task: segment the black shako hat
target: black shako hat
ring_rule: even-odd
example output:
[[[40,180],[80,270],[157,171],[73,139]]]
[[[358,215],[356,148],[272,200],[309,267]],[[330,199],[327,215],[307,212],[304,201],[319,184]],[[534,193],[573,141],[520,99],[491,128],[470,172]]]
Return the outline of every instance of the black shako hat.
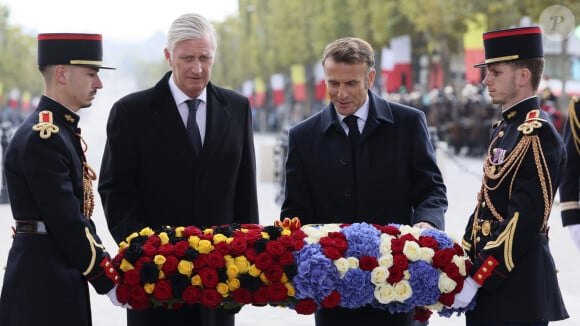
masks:
[[[102,35],[98,34],[64,33],[45,33],[38,35],[38,65],[75,65],[106,69],[115,69],[115,68],[103,66],[102,59],[103,55],[102,44]]]
[[[484,67],[489,64],[508,61],[531,58],[543,57],[542,34],[541,28],[537,26],[525,27],[491,31],[483,33],[483,40],[485,52],[485,62],[478,64],[472,66],[475,68]]]

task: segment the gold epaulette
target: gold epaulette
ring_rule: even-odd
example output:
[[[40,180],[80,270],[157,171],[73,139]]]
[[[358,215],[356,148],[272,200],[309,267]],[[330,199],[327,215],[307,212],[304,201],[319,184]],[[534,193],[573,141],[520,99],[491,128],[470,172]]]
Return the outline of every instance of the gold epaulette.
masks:
[[[38,131],[40,138],[45,139],[50,138],[53,133],[59,133],[59,127],[53,124],[53,112],[46,110],[39,112],[39,122],[32,127],[33,131]]]
[[[579,100],[578,96],[573,96],[569,104],[569,116],[568,120],[569,120],[570,129],[571,133],[577,153],[580,155],[580,135],[578,134],[580,130],[580,122],[575,108]]]
[[[530,134],[535,130],[533,129],[538,129],[542,127],[542,122],[548,122],[544,119],[540,118],[540,113],[539,109],[535,109],[528,112],[525,120],[522,124],[518,126],[517,130],[521,132],[525,135],[529,135]]]

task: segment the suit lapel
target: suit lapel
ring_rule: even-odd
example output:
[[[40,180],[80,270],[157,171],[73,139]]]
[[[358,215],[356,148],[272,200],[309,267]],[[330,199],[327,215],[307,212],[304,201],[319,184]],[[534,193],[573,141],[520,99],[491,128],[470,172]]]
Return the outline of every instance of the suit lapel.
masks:
[[[366,123],[364,127],[363,132],[361,136],[361,141],[365,141],[381,124],[385,124],[392,123],[393,119],[391,110],[387,102],[380,100],[369,90],[369,112]]]
[[[201,167],[203,168],[209,163],[214,161],[212,157],[223,142],[224,135],[231,126],[230,122],[231,116],[229,112],[230,108],[230,103],[226,102],[225,99],[218,94],[219,90],[217,89],[210,83],[207,87],[207,114],[205,139],[202,150],[201,159]]]

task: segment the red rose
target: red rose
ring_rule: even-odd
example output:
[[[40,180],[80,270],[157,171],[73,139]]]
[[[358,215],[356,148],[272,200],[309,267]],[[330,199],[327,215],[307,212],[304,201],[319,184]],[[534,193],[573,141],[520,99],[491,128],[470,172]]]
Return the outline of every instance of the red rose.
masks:
[[[207,240],[213,243],[213,236],[215,236],[211,233],[204,233],[199,236],[199,238],[202,240]]]
[[[333,247],[323,247],[323,254],[328,258],[332,260],[336,260],[342,257],[342,255],[340,251],[337,248]]]
[[[170,307],[168,309],[174,310],[178,310],[182,308],[183,306],[183,304],[179,302],[172,302]]]
[[[285,252],[286,250],[285,246],[281,243],[280,242],[275,240],[271,240],[266,243],[266,250],[270,255],[274,256],[278,256]]]
[[[387,279],[387,282],[391,284],[394,284],[400,282],[404,277],[403,271],[401,270],[394,269],[392,266],[390,269],[389,267],[389,275]]]
[[[145,244],[150,245],[156,248],[160,247],[161,241],[158,235],[152,235],[148,237],[145,243]]]
[[[390,268],[395,269],[401,271],[403,271],[407,269],[408,267],[408,261],[407,257],[403,254],[395,254],[393,257],[393,266]]]
[[[327,236],[328,237],[324,237],[320,238],[319,243],[322,247],[324,247],[333,246],[334,240],[331,238]]]
[[[262,252],[256,257],[256,261],[255,264],[258,269],[263,270],[274,262],[273,258],[270,254],[266,252]]]
[[[182,231],[182,235],[187,238],[191,236],[199,236],[203,233],[202,232],[199,228],[192,226],[188,226]]]
[[[339,238],[335,238],[334,241],[334,247],[338,249],[343,255],[345,253],[348,248],[348,242],[345,240],[347,239]]]
[[[147,243],[146,243],[142,246],[142,250],[145,255],[149,257],[152,257],[157,254],[157,251],[158,247],[152,245]]]
[[[173,255],[175,250],[174,245],[170,243],[166,243],[168,244],[163,245],[160,247],[159,248],[158,253],[164,256],[166,256]]]
[[[415,310],[414,318],[413,319],[424,323],[425,321],[426,323],[432,314],[432,311],[423,307],[416,307]]]
[[[264,272],[266,276],[270,282],[279,282],[283,274],[283,270],[280,265],[275,264],[274,264],[267,266],[264,270]]]
[[[278,241],[286,248],[292,248],[293,246],[294,240],[291,236],[287,235],[282,235],[276,240]]]
[[[293,231],[292,230],[291,236],[293,239],[298,240],[302,240],[307,237],[306,236],[306,235],[302,230],[298,229]]]
[[[439,249],[439,245],[437,241],[433,237],[429,236],[420,236],[419,241],[420,246],[430,248],[436,251]]]
[[[401,240],[405,241],[409,241],[418,242],[418,240],[410,233],[408,233],[404,235],[399,238]]]
[[[171,255],[166,257],[166,260],[162,267],[162,271],[167,275],[171,275],[172,274],[177,270],[178,260],[175,256]]]
[[[199,254],[194,260],[193,262],[196,269],[200,269],[208,265],[208,259],[207,254]]]
[[[301,239],[294,242],[294,251],[299,251],[305,246],[305,242]]]
[[[235,301],[240,304],[247,304],[251,303],[252,295],[250,291],[248,289],[244,288],[239,288],[237,289],[231,293],[231,298]]]
[[[252,230],[247,233],[246,232],[246,237],[248,244],[253,245],[254,242],[262,238],[261,230]]]
[[[455,280],[461,277],[459,273],[459,268],[454,263],[450,263],[450,264],[445,265],[443,269],[442,269],[451,279]]]
[[[449,248],[448,249],[444,249],[442,250],[436,251],[434,256],[433,259],[433,266],[439,268],[443,269],[444,266],[450,263],[452,258],[454,254],[454,250]]]
[[[135,285],[139,284],[140,280],[140,273],[136,270],[138,269],[131,269],[124,273],[123,278],[124,276],[124,282],[128,285]]]
[[[454,303],[455,295],[456,294],[448,293],[445,293],[441,294],[438,300],[440,302],[445,306],[449,307]]]
[[[391,250],[393,254],[398,253],[402,253],[404,248],[405,241],[400,239],[392,239],[391,242]]]
[[[382,233],[385,233],[392,236],[397,236],[400,234],[400,230],[397,227],[388,225],[386,226],[382,226],[378,229],[380,229]]]
[[[251,263],[255,263],[257,256],[255,250],[252,248],[248,248],[244,253],[244,255],[249,262]]]
[[[218,306],[222,301],[222,295],[214,289],[203,289],[201,295],[201,304],[207,307],[214,308]]]
[[[221,242],[216,244],[215,243],[213,252],[215,252],[221,255],[222,256],[224,256],[230,253],[230,249],[228,244],[224,241]]]
[[[184,257],[186,253],[189,248],[190,247],[188,242],[186,241],[179,241],[175,244],[174,249],[175,247],[175,255],[180,258]]]
[[[371,271],[376,267],[378,266],[378,263],[376,258],[371,256],[362,256],[360,259],[359,264],[360,268],[365,271]]]
[[[128,302],[129,302],[130,296],[130,288],[128,285],[124,284],[119,284],[116,289],[116,293],[117,299],[120,303],[124,304]]]
[[[210,267],[218,269],[224,267],[226,262],[225,261],[224,257],[220,254],[217,252],[213,251],[207,255],[207,265]]]
[[[322,307],[327,308],[332,308],[337,307],[340,302],[341,298],[340,294],[338,291],[334,290],[321,302]]]
[[[230,244],[230,251],[232,255],[237,256],[242,255],[247,248],[247,244],[245,238],[238,237],[234,237],[233,241]]]
[[[137,269],[139,272],[144,264],[149,263],[151,262],[151,258],[144,256],[143,256],[139,258],[134,265],[135,269]]]
[[[298,314],[302,314],[306,315],[313,314],[318,309],[317,305],[315,301],[311,299],[305,299],[298,301],[296,304],[295,309]]]
[[[278,282],[272,284],[268,286],[268,289],[270,301],[275,302],[283,302],[287,300],[288,296],[288,290],[285,286],[284,284]]]
[[[124,259],[124,254],[125,250],[119,252],[113,259],[112,261],[115,267],[119,268],[123,259]]]
[[[215,288],[219,280],[218,275],[218,274],[214,269],[205,267],[199,271],[199,275],[201,279],[202,283],[205,288]]]
[[[129,303],[133,309],[138,310],[143,310],[149,308],[151,305],[151,303],[148,295],[143,288],[144,287],[138,286],[133,286],[130,290],[130,296]]]
[[[267,288],[264,284],[254,292],[252,296],[253,298],[252,303],[259,304],[267,304],[269,301],[269,293]]]
[[[281,255],[278,260],[281,265],[283,265],[283,266],[292,264],[294,261],[294,256],[292,252],[291,251],[287,251]]]
[[[459,243],[454,243],[454,247],[453,247],[455,255],[462,256],[466,255],[464,250],[461,245],[457,244]]]
[[[196,304],[200,302],[201,298],[201,288],[192,285],[187,287],[184,291],[182,295],[182,299],[183,299],[185,303],[192,304]]]
[[[162,279],[164,280],[159,280],[156,284],[153,293],[153,295],[157,300],[162,301],[169,300],[172,296],[172,291],[170,282],[166,279]]]

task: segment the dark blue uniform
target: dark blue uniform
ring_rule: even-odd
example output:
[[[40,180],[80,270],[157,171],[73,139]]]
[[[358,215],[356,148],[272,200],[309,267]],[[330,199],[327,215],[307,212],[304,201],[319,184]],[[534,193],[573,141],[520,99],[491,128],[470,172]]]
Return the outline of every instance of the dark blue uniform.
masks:
[[[565,178],[562,178],[559,190],[561,206],[561,215],[563,227],[571,225],[580,224],[580,205],[579,203],[580,191],[580,103],[578,98],[574,97],[570,104],[569,119],[564,128],[563,137],[567,152],[567,162],[564,174]]]
[[[558,283],[555,266],[548,243],[548,219],[556,190],[562,175],[566,156],[562,141],[545,112],[540,110],[538,98],[533,97],[523,101],[502,113],[503,119],[494,130],[485,163],[483,183],[478,198],[477,206],[466,227],[463,243],[473,262],[471,277],[481,285],[476,298],[477,302],[475,309],[466,315],[467,322],[488,322],[497,323],[520,322],[545,322],[565,319],[569,316],[564,306]]]
[[[60,325],[91,325],[88,281],[92,284],[98,294],[103,294],[112,289],[117,281],[117,275],[111,264],[109,256],[96,233],[95,225],[86,215],[90,210],[90,197],[83,185],[83,171],[84,153],[77,135],[79,116],[47,97],[43,96],[35,112],[27,118],[16,132],[7,149],[4,163],[6,179],[13,215],[16,222],[16,231],[8,258],[0,302],[0,325],[43,325],[56,322]]]

